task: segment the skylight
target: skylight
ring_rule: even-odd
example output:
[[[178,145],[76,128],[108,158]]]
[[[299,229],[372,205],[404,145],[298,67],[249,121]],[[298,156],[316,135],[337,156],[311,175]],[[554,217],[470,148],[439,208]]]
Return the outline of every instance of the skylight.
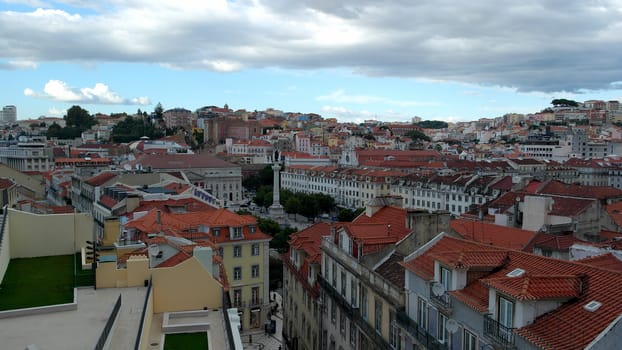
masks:
[[[517,268],[513,270],[506,275],[508,277],[517,277],[522,276],[525,272],[526,271],[520,268]]]
[[[602,304],[603,303],[593,300],[595,301],[590,301],[588,304],[584,305],[584,309],[588,311],[593,312],[597,310]]]

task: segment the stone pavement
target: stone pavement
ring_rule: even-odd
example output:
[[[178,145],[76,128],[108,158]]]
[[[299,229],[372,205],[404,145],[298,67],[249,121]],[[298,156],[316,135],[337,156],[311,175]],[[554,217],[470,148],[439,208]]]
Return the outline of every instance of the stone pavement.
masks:
[[[283,321],[282,308],[282,299],[281,295],[275,292],[270,292],[270,296],[277,302],[279,306],[276,313],[271,316],[271,319],[276,321],[276,333],[266,335],[263,330],[259,331],[255,330],[243,332],[241,335],[244,349],[284,350],[284,345],[282,345],[282,325]]]

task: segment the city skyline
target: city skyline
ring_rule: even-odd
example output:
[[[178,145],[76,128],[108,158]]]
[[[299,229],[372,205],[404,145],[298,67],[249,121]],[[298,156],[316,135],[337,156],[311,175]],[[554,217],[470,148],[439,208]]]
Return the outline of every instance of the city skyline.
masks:
[[[614,1],[591,3],[542,1],[509,5],[486,1],[468,4],[439,1],[432,4],[387,3],[378,8],[373,2],[343,2],[307,1],[299,4],[280,1],[217,1],[176,4],[154,1],[105,2],[10,0],[0,1],[0,23],[6,38],[0,42],[0,66],[5,82],[0,89],[0,105],[16,105],[18,119],[36,118],[43,115],[62,117],[70,106],[77,104],[93,113],[152,111],[158,102],[166,109],[180,107],[194,110],[206,105],[228,105],[233,109],[262,110],[273,108],[289,112],[315,113],[344,122],[365,120],[408,121],[415,115],[427,120],[466,121],[512,113],[532,113],[548,107],[553,98],[621,100],[622,40],[617,34],[622,24],[622,7]]]

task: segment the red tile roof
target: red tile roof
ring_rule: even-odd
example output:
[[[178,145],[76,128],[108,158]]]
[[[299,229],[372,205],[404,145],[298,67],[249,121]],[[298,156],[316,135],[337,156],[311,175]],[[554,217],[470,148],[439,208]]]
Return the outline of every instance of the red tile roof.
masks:
[[[601,200],[613,198],[622,198],[622,190],[607,186],[590,186],[574,184],[568,184],[558,181],[553,180],[546,183],[538,189],[537,193],[541,194],[545,194],[586,198],[595,198]]]
[[[503,292],[518,300],[524,301],[525,300],[562,299],[572,298],[580,296],[583,281],[581,276],[573,275],[558,275],[554,276],[548,275],[525,275],[518,277],[508,277],[506,276],[484,279],[480,281],[488,286]]]
[[[573,349],[584,348],[597,337],[622,314],[622,274],[583,263],[552,259],[523,252],[499,248],[445,236],[406,260],[402,265],[407,269],[425,280],[432,280],[434,276],[434,259],[452,252],[456,254],[497,254],[501,251],[507,254],[508,259],[485,276],[470,283],[460,291],[450,292],[455,298],[481,312],[488,312],[488,288],[482,288],[482,283],[511,295],[520,300],[558,299],[564,301],[560,306],[533,319],[531,323],[514,331],[519,335],[537,347],[549,349]],[[583,307],[592,301],[598,301],[603,305],[595,311],[588,311]],[[523,275],[509,279],[508,273],[518,268],[525,270]]]
[[[395,235],[401,239],[407,235],[410,231],[406,226],[406,219],[407,211],[404,209],[391,206],[384,206],[370,217],[365,214],[365,212],[361,213],[358,217],[353,220],[353,223],[360,224],[378,224],[391,225],[391,233]]]
[[[103,184],[117,176],[118,175],[112,172],[103,172],[89,179],[85,182],[88,184],[95,187],[103,185]]]
[[[605,254],[599,255],[578,260],[576,262],[582,263],[597,267],[614,271],[622,273],[622,261],[615,256],[611,253],[607,253]]]
[[[535,236],[535,232],[479,221],[463,219],[451,220],[451,228],[463,238],[482,243],[513,249],[521,250]]]
[[[554,234],[542,232],[538,232],[528,245],[524,247],[523,251],[527,252],[532,253],[534,248],[538,247],[539,248],[550,249],[548,250],[563,252],[568,252],[571,246],[576,243],[585,243],[578,239],[571,234],[561,235]]]

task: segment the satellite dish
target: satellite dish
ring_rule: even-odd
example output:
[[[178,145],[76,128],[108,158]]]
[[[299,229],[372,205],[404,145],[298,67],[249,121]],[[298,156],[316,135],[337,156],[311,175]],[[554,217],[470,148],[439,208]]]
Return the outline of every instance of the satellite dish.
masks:
[[[459,329],[459,325],[457,321],[453,319],[448,319],[446,322],[446,328],[450,333],[454,333]]]
[[[150,244],[148,248],[148,251],[151,256],[157,256],[159,252],[159,246],[156,244]]]
[[[445,292],[445,288],[441,283],[435,282],[432,287],[432,291],[435,296],[442,296]]]

